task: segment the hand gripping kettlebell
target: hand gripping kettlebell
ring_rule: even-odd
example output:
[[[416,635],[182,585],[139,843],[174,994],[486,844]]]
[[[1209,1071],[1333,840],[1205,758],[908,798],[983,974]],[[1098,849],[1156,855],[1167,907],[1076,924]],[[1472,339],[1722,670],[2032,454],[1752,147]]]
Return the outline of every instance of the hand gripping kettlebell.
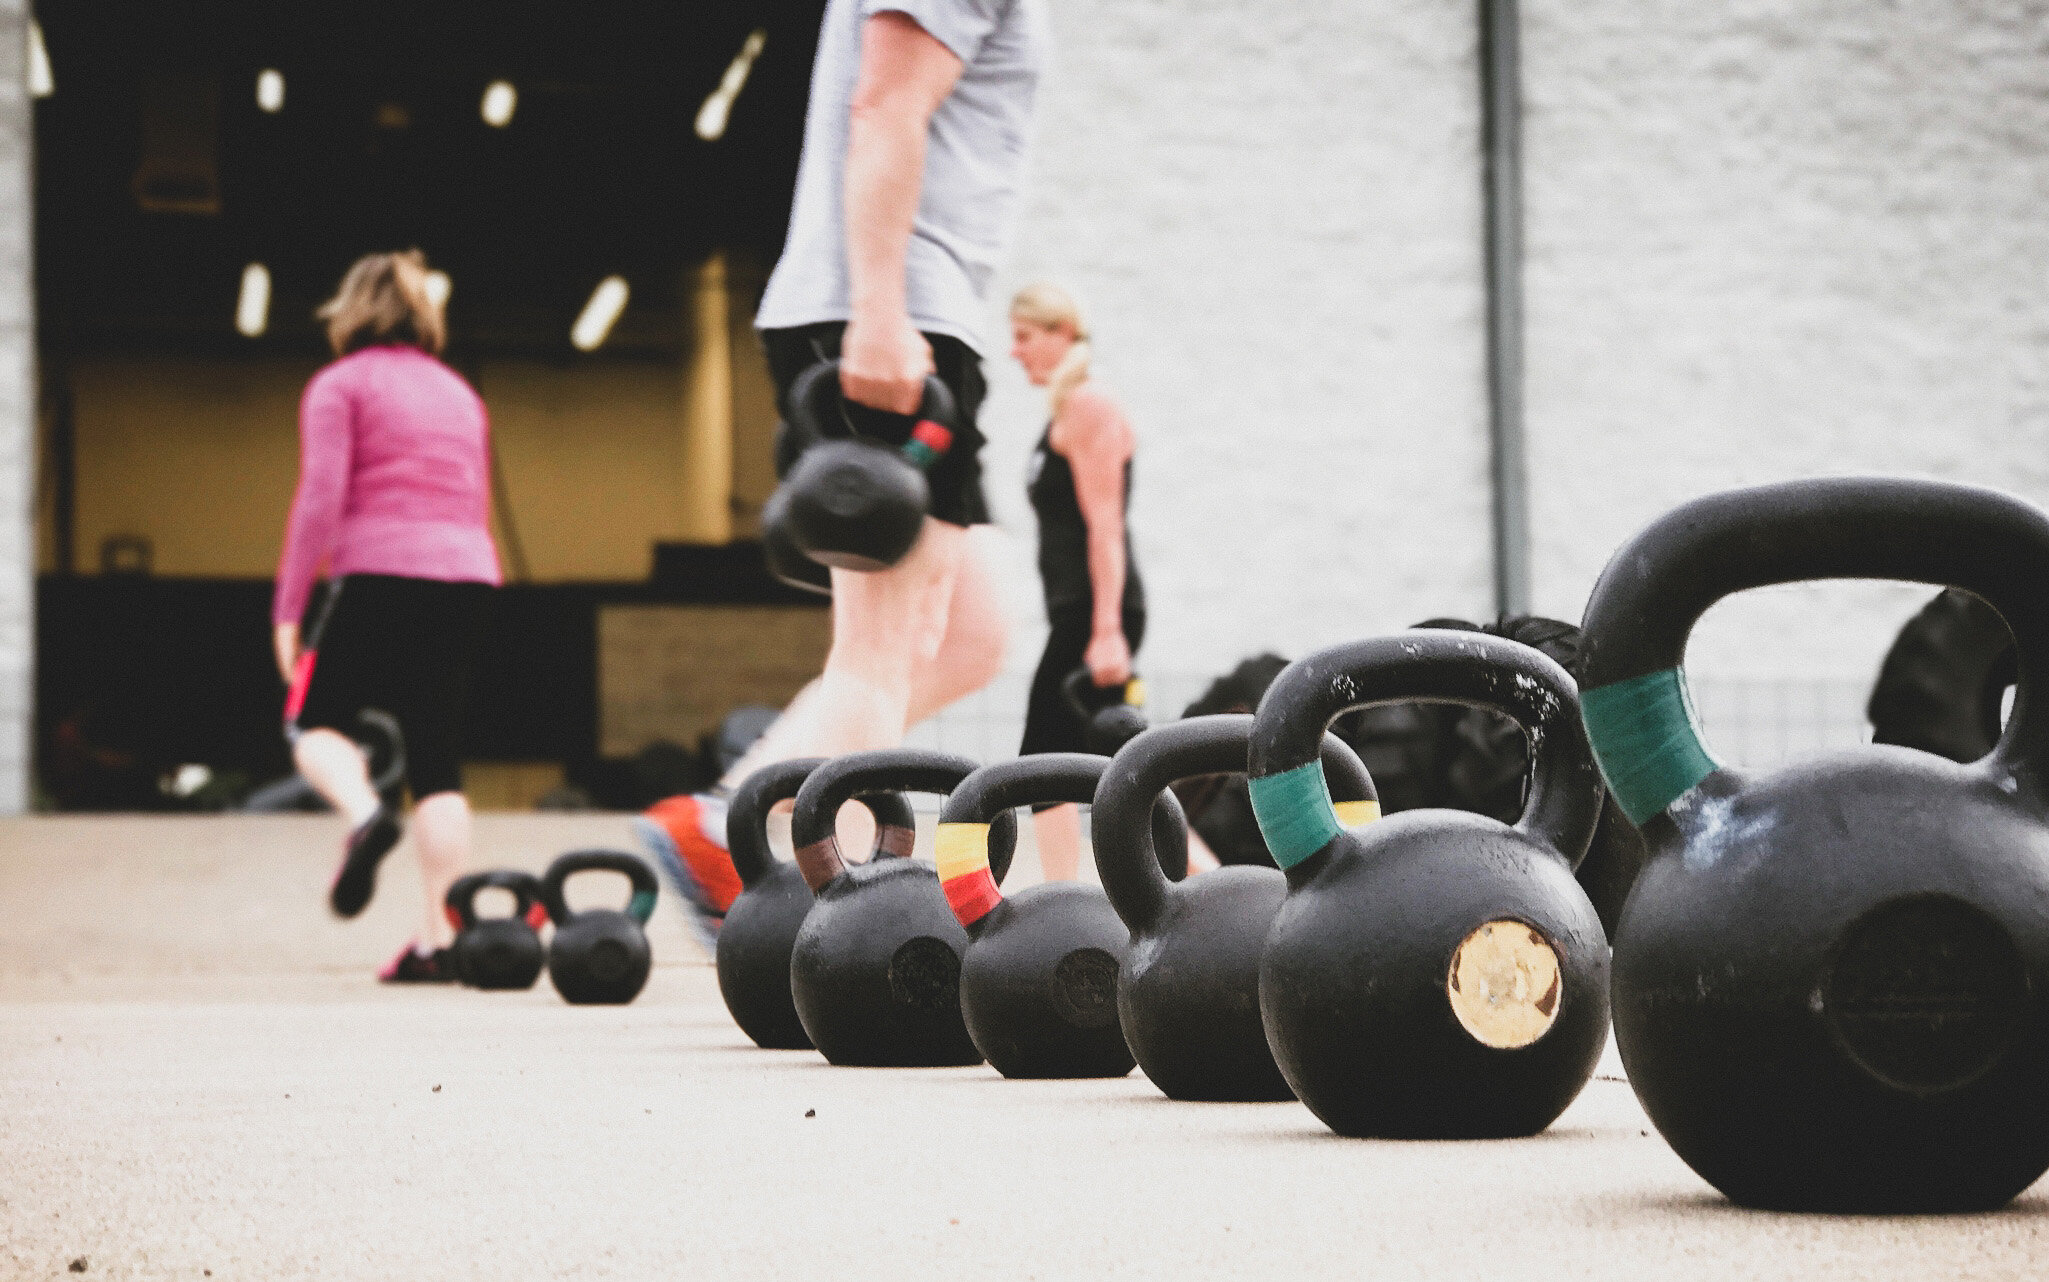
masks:
[[[1021,805],[1039,802],[1091,802],[1108,757],[1054,752],[995,763],[973,772],[954,789],[941,810],[937,832],[938,875],[946,898],[969,938],[961,969],[960,1000],[966,1027],[975,1046],[1003,1076],[1022,1078],[1123,1077],[1135,1064],[1117,1019],[1117,978],[1130,937],[1100,889],[1075,881],[1045,882],[1006,899],[989,867],[990,821]],[[1177,878],[1187,874],[1186,824],[1177,801],[1168,796],[1150,813],[1161,836],[1162,860]]]
[[[1149,723],[1142,709],[1145,698],[1145,683],[1135,675],[1118,688],[1114,702],[1100,704],[1090,699],[1091,692],[1104,692],[1104,688],[1095,686],[1088,668],[1078,668],[1061,683],[1063,696],[1071,712],[1084,726],[1084,743],[1089,754],[1113,755],[1128,741],[1146,729]]]
[[[1612,790],[1646,838],[1650,857],[1621,914],[1613,954],[1616,1033],[1631,1084],[1662,1135],[1697,1173],[1739,1204],[1789,1210],[1926,1213],[2002,1206],[2049,1168],[2049,1006],[2049,704],[2039,703],[2041,658],[2049,653],[2049,518],[2032,505],[1993,491],[1936,482],[1842,477],[1736,490],[1692,501],[1650,524],[1612,557],[1587,606],[1584,717]],[[2009,720],[1989,756],[1965,766],[1907,748],[1865,745],[1764,774],[1723,767],[1705,748],[1680,666],[1693,624],[1719,598],[1756,586],[1828,578],[1883,578],[1955,586],[1980,597],[2002,616],[2018,647],[2018,686]]]
[[[785,408],[795,435],[812,438],[762,510],[765,542],[772,548],[785,543],[823,565],[855,571],[875,571],[895,566],[918,540],[930,504],[925,472],[950,450],[960,423],[952,392],[935,376],[926,377],[923,399],[904,442],[893,447],[856,434],[839,382],[839,361],[830,359],[805,370],[792,384]]]
[[[873,791],[947,793],[976,769],[976,762],[956,755],[913,749],[891,749],[847,754],[815,767],[798,792],[792,830],[799,868],[816,897],[793,946],[790,968],[791,994],[805,1032],[829,1063],[864,1066],[974,1065],[982,1059],[967,1034],[959,1004],[960,961],[968,940],[943,895],[933,864],[917,859],[885,859],[847,866],[841,859],[834,820],[844,802]],[[1015,819],[1007,813],[993,830],[992,857],[1000,873],[1008,867],[1015,840]]]
[[[772,806],[794,796],[821,759],[813,758],[772,763],[749,774],[732,795],[728,810],[727,843],[744,888],[727,911],[714,952],[720,992],[737,1025],[758,1045],[767,1049],[809,1049],[813,1046],[799,1019],[790,993],[790,960],[796,937],[814,898],[797,865],[773,858],[765,826]],[[915,820],[907,802],[892,793],[872,793],[859,798],[875,816],[878,828],[871,859],[912,855]]]
[[[1298,661],[1281,672],[1260,703],[1249,749],[1249,788],[1259,825],[1290,886],[1262,954],[1259,985],[1262,1015],[1278,1065],[1302,1101],[1340,1135],[1410,1138],[1492,1138],[1536,1134],[1551,1123],[1590,1080],[1609,1027],[1607,943],[1596,912],[1572,875],[1591,839],[1604,797],[1569,674],[1536,649],[1482,634],[1419,630],[1332,647]],[[1524,812],[1514,825],[1463,811],[1416,808],[1348,833],[1335,815],[1315,746],[1331,719],[1351,709],[1413,699],[1495,709],[1522,724],[1532,745]]]
[[[499,870],[465,874],[451,885],[444,900],[445,915],[457,932],[451,950],[457,976],[466,986],[488,990],[528,989],[536,982],[544,962],[544,949],[537,929],[546,919],[541,883],[532,874],[514,870]],[[476,897],[485,888],[505,889],[515,897],[514,913],[505,917],[479,918],[475,910]]]
[[[556,928],[548,951],[548,971],[556,990],[570,1004],[621,1004],[631,1002],[643,988],[651,968],[651,950],[643,927],[653,913],[659,886],[652,868],[635,854],[591,849],[563,854],[552,863],[542,881],[543,901]],[[630,884],[630,899],[624,911],[594,909],[572,912],[567,905],[564,888],[569,876],[594,869],[624,873]]]
[[[1172,783],[1195,775],[1244,772],[1253,717],[1245,713],[1194,717],[1149,729],[1119,750],[1097,788],[1092,822],[1096,863],[1109,900],[1130,932],[1130,951],[1118,979],[1118,1004],[1124,1036],[1145,1075],[1171,1099],[1211,1101],[1261,1101],[1294,1099],[1270,1051],[1259,1010],[1258,966],[1270,927],[1287,893],[1287,880],[1275,867],[1231,864],[1175,885],[1160,873],[1147,814]],[[1355,752],[1333,735],[1325,734],[1320,750],[1341,824],[1353,828],[1379,818],[1374,785]]]

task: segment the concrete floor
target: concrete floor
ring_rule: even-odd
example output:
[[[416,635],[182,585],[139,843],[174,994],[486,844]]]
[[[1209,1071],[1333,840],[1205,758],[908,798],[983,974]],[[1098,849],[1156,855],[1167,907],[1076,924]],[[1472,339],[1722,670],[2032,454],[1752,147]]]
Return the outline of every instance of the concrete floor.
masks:
[[[378,988],[368,974],[409,931],[417,894],[403,850],[363,920],[332,923],[320,904],[339,823],[319,818],[22,819],[0,827],[0,1278],[86,1277],[242,1278],[785,1277],[1114,1278],[1444,1276],[1730,1278],[2039,1276],[2049,1228],[2043,1185],[2001,1214],[1962,1218],[1854,1219],[1765,1215],[1730,1208],[1664,1148],[1610,1061],[1567,1115],[1542,1138],[1502,1143],[1390,1143],[1337,1140],[1299,1105],[1182,1105],[1163,1100],[1140,1075],[1114,1082],[1014,1083],[983,1070],[834,1070],[810,1053],[754,1051],[725,1016],[710,968],[662,908],[651,986],[631,1008],[566,1008],[546,984],[518,995]],[[617,818],[500,816],[480,825],[490,862],[535,866],[570,846],[624,842]]]

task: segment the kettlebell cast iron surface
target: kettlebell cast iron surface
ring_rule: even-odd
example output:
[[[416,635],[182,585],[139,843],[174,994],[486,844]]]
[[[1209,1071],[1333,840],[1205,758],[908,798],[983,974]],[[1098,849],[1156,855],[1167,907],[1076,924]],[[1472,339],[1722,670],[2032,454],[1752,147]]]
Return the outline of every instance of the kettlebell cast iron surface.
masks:
[[[727,911],[714,954],[720,992],[738,1027],[764,1049],[812,1049],[801,1024],[790,991],[790,960],[796,937],[814,898],[797,865],[773,858],[765,827],[771,807],[796,795],[805,779],[823,759],[809,758],[770,763],[746,777],[730,799],[727,823],[728,848],[744,888]],[[872,793],[859,798],[877,818],[876,841],[869,859],[911,856],[916,822],[908,803],[893,793]]]
[[[1077,881],[1044,882],[1006,899],[989,868],[990,821],[1020,805],[1042,802],[1090,802],[1109,757],[1049,752],[983,766],[957,785],[941,810],[937,832],[938,872],[945,897],[969,937],[959,983],[964,1022],[976,1047],[1007,1078],[1123,1077],[1135,1066],[1118,1021],[1117,981],[1130,936],[1101,890]],[[1156,813],[1165,861],[1177,877],[1187,875],[1186,819],[1170,795]]]
[[[790,989],[802,1026],[818,1050],[834,1065],[898,1067],[973,1065],[983,1059],[965,1030],[960,1004],[961,959],[969,941],[942,892],[934,865],[923,860],[891,858],[849,865],[841,857],[834,822],[848,800],[876,791],[947,794],[979,764],[955,754],[900,748],[847,754],[815,767],[798,792],[792,828],[798,866],[816,898],[797,935],[790,961]],[[1015,819],[1007,811],[992,828],[991,858],[996,879],[1007,871],[1015,843]]]
[[[1146,693],[1145,682],[1135,675],[1117,688],[1115,701],[1104,705],[1092,705],[1089,694],[1105,690],[1094,685],[1091,672],[1084,666],[1069,674],[1062,682],[1062,695],[1069,709],[1084,728],[1084,741],[1087,751],[1092,754],[1113,755],[1127,742],[1148,727],[1149,723],[1143,709]]]
[[[1130,947],[1118,978],[1118,1008],[1124,1036],[1142,1070],[1166,1096],[1182,1101],[1275,1101],[1295,1098],[1269,1048],[1259,1008],[1259,962],[1270,927],[1287,893],[1287,880],[1276,868],[1232,864],[1176,884],[1162,873],[1147,815],[1173,782],[1196,775],[1243,772],[1254,718],[1246,713],[1186,718],[1147,730],[1120,749],[1097,788],[1092,822],[1096,863],[1108,898],[1129,931]],[[1320,749],[1340,822],[1349,829],[1380,817],[1374,785],[1355,752],[1334,735],[1324,735]]]
[[[570,1004],[624,1004],[632,1001],[644,986],[651,968],[651,952],[644,929],[657,901],[658,882],[652,868],[637,855],[617,851],[589,850],[566,853],[554,860],[542,881],[544,902],[556,928],[548,953],[548,974],[561,996]],[[587,871],[611,871],[624,874],[630,883],[630,899],[624,911],[598,909],[570,912],[564,890],[568,877]]]
[[[1613,794],[1643,832],[1651,855],[1620,916],[1614,947],[1615,1030],[1631,1084],[1662,1135],[1697,1173],[1738,1204],[1775,1209],[1868,1212],[1954,1211],[2000,1207],[2049,1169],[2049,826],[2044,825],[2049,713],[2038,699],[2049,634],[2049,517],[2001,492],[1930,481],[1840,478],[1728,491],[1691,502],[1654,521],[1613,556],[1587,605],[1585,720]],[[2018,643],[2018,685],[2009,721],[1990,755],[1964,766],[1912,749],[1868,744],[1767,773],[1725,767],[1705,747],[1680,667],[1693,624],[1716,600],[1751,587],[1830,578],[1882,578],[1961,587],[1995,608]]]
[[[467,986],[488,990],[521,990],[533,987],[543,967],[545,952],[537,929],[547,920],[540,880],[531,874],[513,869],[468,873],[452,883],[444,901],[444,912],[457,933],[450,949],[458,978]],[[479,892],[487,888],[505,889],[515,897],[514,913],[507,917],[479,918],[474,905]]]
[[[785,407],[795,435],[811,438],[764,510],[765,539],[772,547],[784,540],[813,560],[830,567],[866,572],[889,568],[902,559],[921,534],[930,498],[925,472],[949,451],[961,424],[954,396],[936,376],[927,375],[922,401],[903,443],[893,447],[855,434],[853,414],[840,389],[838,360],[827,360],[808,368],[792,384]]]
[[[1604,798],[1569,674],[1538,650],[1486,634],[1419,630],[1332,647],[1289,665],[1260,702],[1249,750],[1249,790],[1261,830],[1290,887],[1261,954],[1261,1013],[1277,1063],[1302,1101],[1339,1134],[1399,1138],[1494,1138],[1535,1134],[1555,1120],[1591,1078],[1608,1033],[1608,949],[1598,916],[1572,874],[1592,838]],[[1463,811],[1416,809],[1347,832],[1334,812],[1316,746],[1331,718],[1355,708],[1409,700],[1448,702],[1500,711],[1523,725],[1532,749],[1524,812],[1514,825]]]

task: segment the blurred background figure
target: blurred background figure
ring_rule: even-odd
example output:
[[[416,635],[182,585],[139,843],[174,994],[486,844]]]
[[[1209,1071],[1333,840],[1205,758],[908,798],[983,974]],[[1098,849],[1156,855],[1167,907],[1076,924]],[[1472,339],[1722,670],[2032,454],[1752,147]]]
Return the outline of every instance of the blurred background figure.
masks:
[[[329,891],[330,907],[341,918],[357,916],[372,898],[378,864],[403,836],[397,800],[373,788],[364,756],[346,733],[368,709],[396,717],[405,745],[405,778],[416,801],[413,826],[425,897],[421,931],[379,975],[386,982],[452,981],[442,956],[451,931],[440,908],[448,887],[470,861],[471,811],[461,788],[459,747],[463,701],[473,655],[501,569],[489,527],[488,422],[483,403],[469,384],[437,358],[445,343],[444,313],[428,292],[426,258],[416,251],[367,255],[356,262],[320,314],[337,359],[313,377],[301,404],[302,467],[276,579],[273,620],[277,666],[290,688],[284,712],[299,773],[349,822],[342,855]],[[329,589],[310,626],[300,631],[312,583],[324,566]]]

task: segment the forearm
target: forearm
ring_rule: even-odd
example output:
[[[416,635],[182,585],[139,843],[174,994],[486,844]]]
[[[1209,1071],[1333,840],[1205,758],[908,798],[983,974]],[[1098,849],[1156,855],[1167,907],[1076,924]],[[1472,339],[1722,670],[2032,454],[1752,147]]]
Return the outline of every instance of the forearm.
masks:
[[[1123,633],[1122,604],[1127,566],[1122,528],[1100,530],[1091,524],[1088,537],[1088,566],[1093,598],[1092,632],[1097,635]]]
[[[856,315],[894,317],[906,312],[906,255],[919,198],[925,150],[924,122],[884,108],[863,108],[857,105],[851,117],[845,184],[846,230],[852,309]]]

